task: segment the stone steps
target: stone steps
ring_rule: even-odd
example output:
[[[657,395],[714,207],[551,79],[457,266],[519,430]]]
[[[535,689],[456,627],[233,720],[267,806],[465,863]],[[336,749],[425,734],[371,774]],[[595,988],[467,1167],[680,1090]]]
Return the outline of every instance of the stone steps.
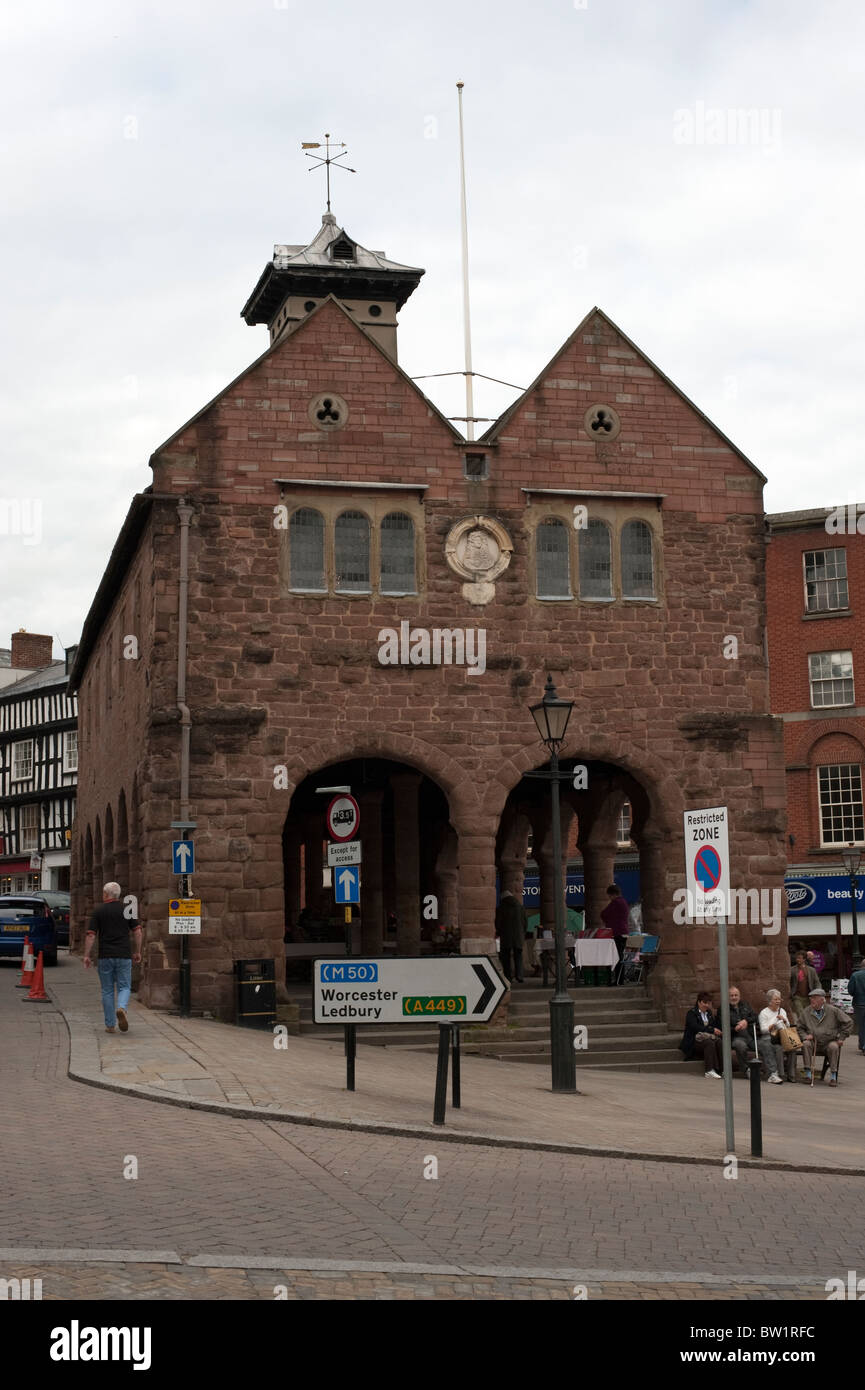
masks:
[[[568,990],[575,1007],[575,1024],[588,1028],[588,1047],[574,1052],[577,1068],[632,1072],[649,1071],[702,1073],[702,1061],[685,1064],[677,1045],[681,1034],[671,1033],[641,985],[622,988],[597,987]],[[507,1025],[466,1025],[461,1031],[463,1053],[468,1056],[538,1065],[550,1063],[549,1002],[552,992],[533,983],[512,991]],[[440,1032],[435,1024],[358,1026],[357,1043],[372,1046],[396,1047],[414,1052],[436,1054]],[[305,1036],[341,1041],[344,1033],[341,1027],[313,1025],[311,992],[296,992],[295,1001],[300,1007],[301,1031]]]

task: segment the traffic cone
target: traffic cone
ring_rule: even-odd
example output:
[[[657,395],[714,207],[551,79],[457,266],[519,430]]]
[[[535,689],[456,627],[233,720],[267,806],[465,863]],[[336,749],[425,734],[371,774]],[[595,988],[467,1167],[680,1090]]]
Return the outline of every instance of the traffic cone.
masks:
[[[31,945],[29,941],[29,936],[25,936],[24,950],[23,954],[21,975],[16,987],[29,989],[32,986],[35,964]]]
[[[31,989],[29,993],[25,998],[24,1002],[51,1002],[44,988],[43,965],[43,953],[40,949],[36,965],[34,977]]]

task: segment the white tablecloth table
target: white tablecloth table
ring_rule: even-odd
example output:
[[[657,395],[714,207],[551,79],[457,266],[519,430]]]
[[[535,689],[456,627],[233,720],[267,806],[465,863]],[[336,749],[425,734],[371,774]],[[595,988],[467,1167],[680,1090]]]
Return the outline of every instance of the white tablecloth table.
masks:
[[[619,957],[615,941],[609,938],[578,938],[575,944],[576,962],[579,968],[615,967],[618,963]]]

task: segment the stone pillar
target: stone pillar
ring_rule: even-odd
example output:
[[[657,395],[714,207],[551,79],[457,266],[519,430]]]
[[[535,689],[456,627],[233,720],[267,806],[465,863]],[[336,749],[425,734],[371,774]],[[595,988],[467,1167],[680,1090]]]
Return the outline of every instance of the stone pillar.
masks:
[[[363,857],[361,872],[361,953],[365,955],[381,955],[383,947],[385,911],[383,883],[382,842],[382,814],[383,788],[373,788],[363,792],[360,801],[360,825]]]
[[[461,939],[460,948],[462,954],[495,955],[495,834],[463,833],[458,840],[459,906]]]
[[[305,829],[305,890],[306,906],[317,916],[324,911],[323,867],[324,863],[323,842],[323,817],[315,816],[307,819]]]
[[[418,801],[421,774],[413,771],[393,773],[390,778],[394,807],[394,853],[396,880],[397,955],[415,955],[420,953],[420,887],[419,824]]]
[[[438,899],[438,919],[440,924],[453,928],[459,926],[459,907],[458,903],[459,881],[457,866],[457,836],[449,824],[443,828],[441,843],[435,864],[434,877],[434,890]]]
[[[582,847],[584,870],[585,896],[585,929],[602,927],[601,912],[609,900],[606,891],[613,881],[617,845],[614,838],[609,840],[593,839]]]

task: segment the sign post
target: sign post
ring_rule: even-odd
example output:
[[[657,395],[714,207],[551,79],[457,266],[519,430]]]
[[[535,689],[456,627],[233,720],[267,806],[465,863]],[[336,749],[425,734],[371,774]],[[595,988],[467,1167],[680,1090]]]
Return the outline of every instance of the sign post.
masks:
[[[735,1142],[732,1079],[732,1046],[729,1001],[729,966],[727,928],[730,888],[728,832],[728,815],[726,806],[684,812],[685,867],[689,909],[688,916],[696,924],[711,918],[717,920],[720,991],[720,1009],[722,1024],[722,1055],[725,1114],[725,1139],[727,1154],[734,1153]]]
[[[386,959],[352,958],[344,961],[316,959],[313,963],[313,989],[314,1023],[325,1025],[342,1024],[353,1031],[356,1026],[396,1023],[440,1024],[433,1123],[444,1124],[450,1047],[454,1049],[454,1106],[460,1105],[458,1024],[489,1022],[508,987],[488,956],[453,956]]]
[[[360,904],[360,844],[356,839],[360,815],[358,803],[349,793],[343,792],[332,799],[326,811],[326,826],[331,843],[328,847],[328,865],[333,868],[333,884],[336,904],[344,904],[345,952],[347,960],[352,954],[352,904]],[[346,1088],[351,1092],[355,1091],[356,1026],[346,1023],[344,1030],[344,1043],[346,1062]]]
[[[189,838],[189,832],[196,828],[197,822],[171,822],[171,829],[179,829],[182,833],[182,841],[172,841],[172,872],[179,876],[178,898],[187,901],[191,895],[190,875],[194,867],[194,843]],[[191,1004],[191,964],[187,937],[190,932],[184,931],[180,933],[179,998],[179,1011],[181,1017],[189,1017]],[[200,911],[198,931],[200,933]],[[170,934],[173,929],[169,926]]]

